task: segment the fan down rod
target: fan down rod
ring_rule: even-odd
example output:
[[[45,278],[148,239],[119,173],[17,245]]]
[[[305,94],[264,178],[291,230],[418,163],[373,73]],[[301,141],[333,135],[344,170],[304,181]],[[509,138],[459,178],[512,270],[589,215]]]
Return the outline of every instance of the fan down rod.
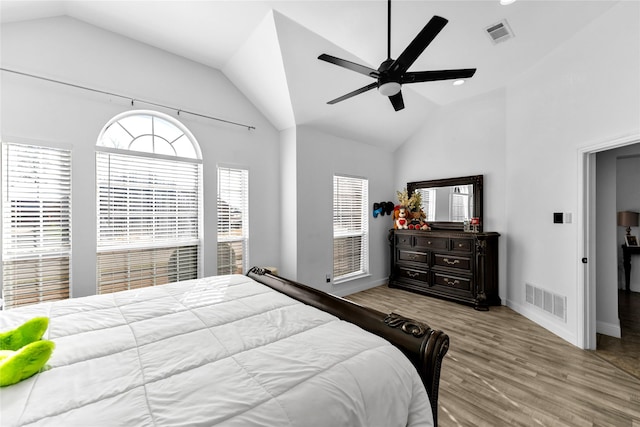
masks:
[[[388,0],[388,20],[387,25],[388,33],[387,42],[388,40],[387,47],[388,45],[387,54],[387,59],[391,60],[391,0]]]

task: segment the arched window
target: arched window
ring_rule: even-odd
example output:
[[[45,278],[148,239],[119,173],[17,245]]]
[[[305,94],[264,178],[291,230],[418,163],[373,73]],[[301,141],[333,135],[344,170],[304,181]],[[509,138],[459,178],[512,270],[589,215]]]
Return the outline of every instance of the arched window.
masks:
[[[104,128],[99,138],[97,145],[102,147],[180,157],[192,159],[201,159],[200,149],[195,139],[185,127],[177,121],[168,116],[161,115],[155,112],[139,111],[126,113],[115,118]]]
[[[149,111],[132,111],[115,117],[104,127],[97,141],[96,166],[97,198],[97,271],[98,293],[106,293],[179,281],[198,277],[201,240],[201,152],[195,138],[181,123],[166,115]]]

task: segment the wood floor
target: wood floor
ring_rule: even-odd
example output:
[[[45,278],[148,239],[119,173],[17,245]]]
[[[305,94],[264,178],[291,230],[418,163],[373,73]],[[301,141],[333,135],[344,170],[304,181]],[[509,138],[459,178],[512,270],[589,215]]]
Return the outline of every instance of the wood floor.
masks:
[[[381,286],[347,297],[359,304],[369,306],[384,312],[395,312],[425,322],[433,328],[445,331],[450,337],[450,349],[444,360],[441,379],[438,416],[440,426],[577,426],[640,427],[640,380],[589,351],[581,350],[506,307],[493,307],[487,312],[480,312],[466,306],[387,287]]]
[[[616,338],[604,335],[597,334],[597,347],[596,354],[615,365],[628,372],[640,379],[640,292],[627,292],[620,290],[618,296],[618,303],[621,332],[621,338]]]

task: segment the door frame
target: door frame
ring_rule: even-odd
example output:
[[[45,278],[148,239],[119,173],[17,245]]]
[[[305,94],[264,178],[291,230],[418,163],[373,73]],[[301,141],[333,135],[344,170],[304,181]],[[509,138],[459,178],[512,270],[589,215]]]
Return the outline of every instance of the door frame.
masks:
[[[640,142],[640,132],[586,146],[578,149],[578,240],[578,253],[588,261],[585,265],[580,259],[578,264],[577,313],[577,344],[580,348],[594,350],[596,349],[596,260],[596,212],[596,153],[622,147]]]

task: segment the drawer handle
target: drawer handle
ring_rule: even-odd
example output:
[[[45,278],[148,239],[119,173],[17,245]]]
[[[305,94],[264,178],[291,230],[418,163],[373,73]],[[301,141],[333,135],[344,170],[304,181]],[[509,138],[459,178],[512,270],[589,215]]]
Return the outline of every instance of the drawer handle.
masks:
[[[460,284],[459,280],[451,280],[447,278],[444,278],[444,282],[448,285],[455,286],[453,285],[458,285]]]
[[[449,265],[455,265],[460,263],[460,261],[458,259],[451,261],[447,258],[443,258],[443,261]]]
[[[419,276],[420,273],[418,272],[413,273],[409,271],[406,271],[406,273],[410,278],[414,278]]]
[[[419,259],[419,255],[415,254],[411,254],[410,256],[410,260],[414,260]]]
[[[463,247],[463,245],[464,244],[460,243],[459,242],[458,247]]]

